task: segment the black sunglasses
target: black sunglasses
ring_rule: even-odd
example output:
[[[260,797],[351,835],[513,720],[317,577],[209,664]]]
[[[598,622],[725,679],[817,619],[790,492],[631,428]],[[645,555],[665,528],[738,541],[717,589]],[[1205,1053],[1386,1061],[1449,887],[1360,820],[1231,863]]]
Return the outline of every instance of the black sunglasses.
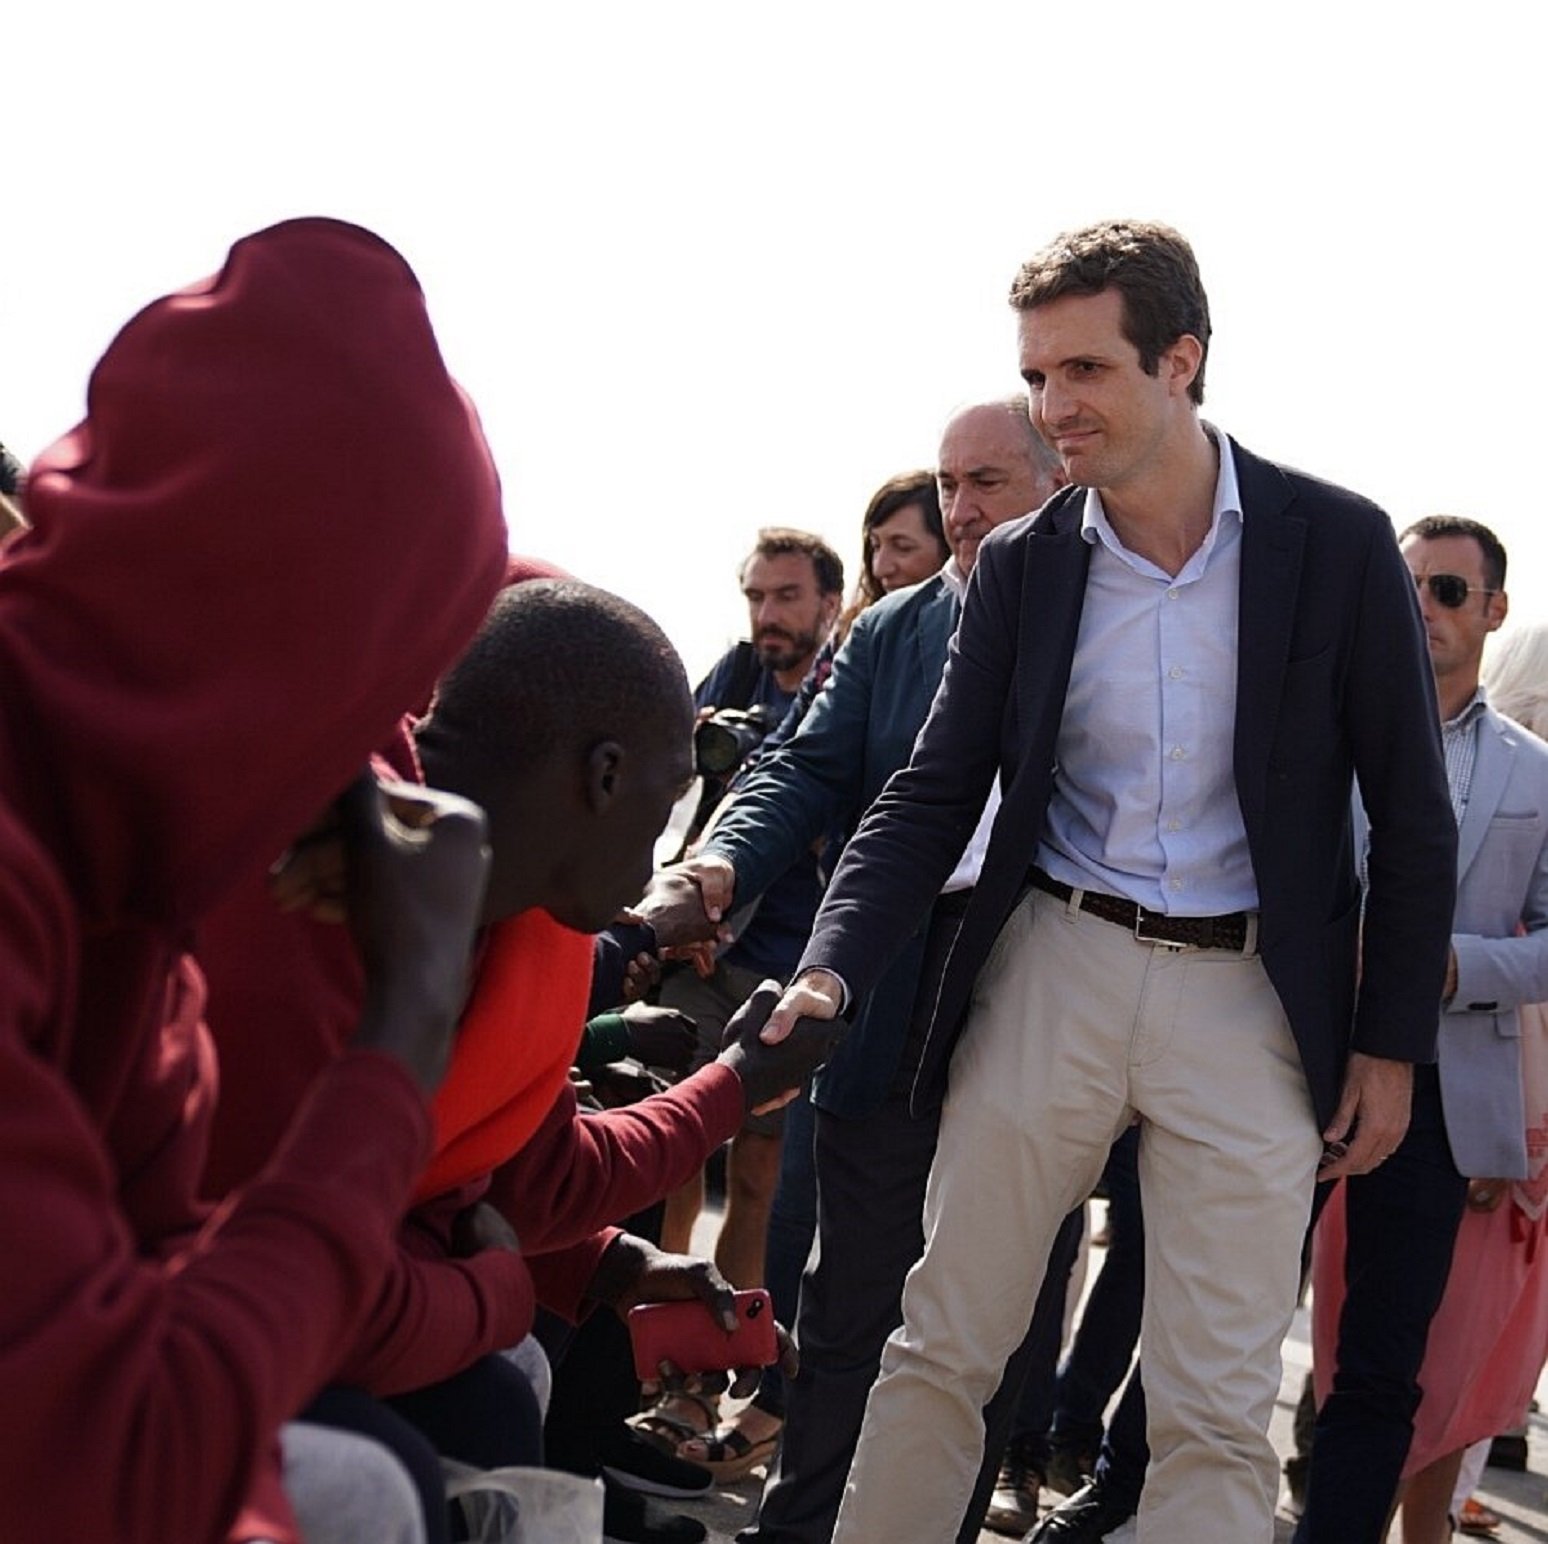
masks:
[[[1437,603],[1448,609],[1458,609],[1463,606],[1469,593],[1497,594],[1495,588],[1470,586],[1463,576],[1446,573],[1423,575],[1414,575],[1416,588],[1422,589],[1427,586],[1431,595]]]

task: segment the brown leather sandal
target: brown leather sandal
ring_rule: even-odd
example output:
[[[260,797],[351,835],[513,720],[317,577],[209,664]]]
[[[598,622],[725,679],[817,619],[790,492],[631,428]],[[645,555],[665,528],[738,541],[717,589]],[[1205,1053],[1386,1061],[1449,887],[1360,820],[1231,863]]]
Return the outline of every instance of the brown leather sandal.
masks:
[[[711,1435],[702,1434],[686,1440],[698,1440],[704,1447],[706,1456],[702,1458],[685,1453],[680,1446],[676,1455],[684,1461],[706,1470],[720,1483],[729,1483],[741,1479],[752,1470],[772,1458],[779,1445],[780,1433],[776,1432],[756,1441],[748,1437],[733,1423],[720,1428]]]
[[[684,1392],[677,1392],[663,1397],[657,1404],[631,1418],[628,1423],[639,1435],[668,1456],[676,1457],[681,1443],[695,1438],[709,1439],[715,1431],[719,1417],[718,1396],[705,1397]]]

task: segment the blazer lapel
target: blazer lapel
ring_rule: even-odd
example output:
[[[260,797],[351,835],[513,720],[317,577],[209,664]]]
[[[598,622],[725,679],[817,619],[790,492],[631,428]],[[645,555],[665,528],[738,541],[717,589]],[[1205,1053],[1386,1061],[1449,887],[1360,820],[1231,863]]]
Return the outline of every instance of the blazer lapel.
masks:
[[[950,587],[943,578],[937,581],[938,593],[919,609],[917,614],[916,639],[919,675],[927,700],[932,697],[938,684],[949,643],[960,614],[960,609]]]
[[[1036,743],[1052,716],[1052,736],[1057,734],[1057,725],[1067,691],[1084,598],[1091,549],[1080,533],[1084,504],[1082,490],[1076,489],[1038,520],[1028,535],[1022,588],[1019,642],[1015,689],[1029,741]]]
[[[1237,691],[1234,748],[1237,791],[1245,822],[1253,826],[1265,807],[1267,763],[1276,728],[1292,634],[1306,530],[1305,519],[1292,513],[1293,490],[1278,470],[1233,443],[1243,510],[1239,591]]]
[[[1508,782],[1515,753],[1514,739],[1487,713],[1479,729],[1477,754],[1467,803],[1458,826],[1458,883],[1464,879],[1481,848],[1493,816],[1498,809]]]

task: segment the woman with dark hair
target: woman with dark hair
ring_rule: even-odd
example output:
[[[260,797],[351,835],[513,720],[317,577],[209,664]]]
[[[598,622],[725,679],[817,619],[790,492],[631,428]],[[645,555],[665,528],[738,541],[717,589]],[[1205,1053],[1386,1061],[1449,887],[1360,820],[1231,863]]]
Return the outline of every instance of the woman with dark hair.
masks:
[[[784,720],[759,749],[759,756],[790,740],[831,672],[833,660],[857,617],[872,604],[895,591],[921,582],[938,572],[952,555],[945,534],[934,472],[922,470],[890,477],[873,495],[862,518],[863,554],[854,595],[839,617],[800,686]],[[744,774],[757,760],[752,757],[743,769]]]
[[[855,595],[835,626],[833,649],[841,644],[856,616],[887,593],[920,582],[937,572],[951,556],[944,532],[934,472],[918,471],[892,477],[873,494],[862,520],[863,555]]]

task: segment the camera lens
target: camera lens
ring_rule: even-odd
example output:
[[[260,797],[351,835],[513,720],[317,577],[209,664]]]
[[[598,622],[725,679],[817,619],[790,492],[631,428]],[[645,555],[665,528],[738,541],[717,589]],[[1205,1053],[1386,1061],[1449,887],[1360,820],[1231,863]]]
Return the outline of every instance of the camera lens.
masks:
[[[741,759],[743,747],[740,737],[729,727],[711,718],[697,726],[694,737],[694,744],[696,764],[700,774],[708,776],[723,776],[733,770]]]

